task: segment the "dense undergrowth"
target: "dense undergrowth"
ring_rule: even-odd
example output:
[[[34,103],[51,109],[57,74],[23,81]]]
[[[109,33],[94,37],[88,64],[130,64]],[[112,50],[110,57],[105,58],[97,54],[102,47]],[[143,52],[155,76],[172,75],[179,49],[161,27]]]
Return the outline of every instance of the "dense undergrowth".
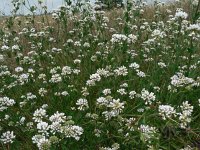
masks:
[[[96,149],[105,150],[147,150],[190,150],[200,148],[200,45],[200,30],[199,1],[181,1],[169,4],[157,2],[152,7],[141,1],[128,3],[123,9],[116,9],[108,11],[96,11],[87,3],[75,6],[69,6],[67,2],[51,14],[47,14],[46,7],[40,2],[41,8],[30,7],[25,3],[15,3],[15,8],[12,16],[6,17],[1,21],[0,40],[0,150],[30,150],[38,149],[45,150],[49,149],[54,150],[92,150]],[[18,17],[16,14],[20,5],[26,5],[30,10],[30,15]],[[37,16],[34,9],[39,9],[44,15]]]

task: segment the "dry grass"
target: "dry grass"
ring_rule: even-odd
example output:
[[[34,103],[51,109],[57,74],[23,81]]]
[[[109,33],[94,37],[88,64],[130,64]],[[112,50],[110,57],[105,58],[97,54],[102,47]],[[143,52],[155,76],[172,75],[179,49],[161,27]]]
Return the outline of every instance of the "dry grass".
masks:
[[[35,15],[33,19],[33,16],[16,16],[14,19],[14,23],[13,30],[16,30],[20,28],[20,26],[25,26],[28,19],[29,20],[34,20],[36,25],[35,24],[35,28],[39,28],[47,26],[47,25],[52,26],[52,25],[55,26],[56,25],[54,20],[52,19],[51,14],[46,14],[48,15]],[[159,17],[162,17],[162,21],[164,17],[165,19],[163,20],[167,20],[168,16],[167,10],[173,10],[174,12],[171,13],[175,13],[175,7],[176,8],[178,8],[180,4],[178,4],[171,2],[169,2],[164,5],[162,5],[158,8],[162,15]],[[111,10],[105,10],[105,12],[106,16],[110,19],[109,24],[114,24],[115,21],[116,23],[115,19],[123,16],[123,9],[121,8],[115,8]],[[143,18],[144,18],[148,21],[152,21],[154,18],[154,16],[156,9],[153,4],[152,4],[145,7]],[[181,1],[181,5],[180,7],[184,9],[189,15],[190,19],[191,17],[191,7],[188,0],[183,0]],[[0,19],[0,26],[1,28],[5,28],[6,22],[9,21],[10,16],[2,16]],[[72,25],[69,21],[69,26]],[[76,14],[77,17],[80,15]]]

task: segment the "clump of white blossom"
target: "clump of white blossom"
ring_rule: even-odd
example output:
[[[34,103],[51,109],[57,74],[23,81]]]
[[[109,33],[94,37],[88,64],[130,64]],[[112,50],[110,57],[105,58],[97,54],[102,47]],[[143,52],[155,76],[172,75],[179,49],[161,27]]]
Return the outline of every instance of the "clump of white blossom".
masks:
[[[181,113],[177,114],[179,115],[180,127],[183,128],[187,128],[189,124],[192,120],[191,118],[193,110],[193,106],[190,105],[188,101],[185,101],[185,103],[184,101],[180,107],[181,109]]]
[[[17,136],[15,136],[13,131],[7,131],[3,133],[2,132],[0,139],[1,142],[5,144],[12,143],[13,143],[13,142],[16,137]]]
[[[162,119],[165,120],[168,118],[173,118],[171,117],[176,116],[176,110],[174,109],[175,108],[169,105],[159,105],[159,115],[161,115]]]

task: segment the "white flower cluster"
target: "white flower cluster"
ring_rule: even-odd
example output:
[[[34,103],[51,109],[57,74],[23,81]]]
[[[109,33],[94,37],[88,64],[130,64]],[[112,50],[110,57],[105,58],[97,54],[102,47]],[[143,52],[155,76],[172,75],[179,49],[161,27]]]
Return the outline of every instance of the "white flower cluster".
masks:
[[[110,103],[108,102],[113,98],[109,96],[105,97],[101,97],[97,98],[96,104],[100,107],[102,106],[106,106]]]
[[[137,37],[135,35],[131,34],[127,36],[123,34],[113,34],[112,37],[111,42],[114,43],[121,43],[125,42],[130,43],[134,43],[137,39]]]
[[[6,76],[9,75],[7,76],[11,75],[11,73],[8,68],[9,67],[5,66],[1,65],[0,68],[0,77]]]
[[[62,126],[61,129],[61,133],[63,133],[67,138],[71,138],[71,137],[77,140],[77,142],[80,138],[80,137],[83,133],[83,128],[79,127],[80,126],[70,125],[65,125],[67,126]]]
[[[62,82],[62,78],[60,74],[53,74],[50,80],[48,81],[52,83],[57,83]]]
[[[112,74],[107,67],[106,69],[103,68],[99,68],[101,69],[97,69],[97,74],[98,74],[103,77],[107,77],[112,75]]]
[[[23,85],[28,82],[29,78],[29,74],[27,73],[23,73],[18,76],[18,81],[20,85]]]
[[[154,93],[152,92],[147,91],[146,89],[142,89],[141,93],[141,97],[145,102],[146,105],[151,105],[154,100],[155,102],[156,97]]]
[[[46,147],[50,148],[51,144],[53,144],[51,140],[50,140],[52,136],[56,136],[63,135],[57,140],[59,141],[63,139],[64,138],[74,138],[75,140],[79,140],[81,135],[83,134],[83,128],[76,125],[72,125],[75,123],[71,120],[71,116],[67,118],[64,113],[59,113],[58,111],[49,117],[46,114],[46,104],[44,107],[44,105],[39,109],[37,109],[34,113],[34,115],[33,119],[36,124],[36,126],[38,134],[37,134],[34,136],[32,138],[33,143],[37,144],[37,147],[42,150],[45,146]]]
[[[126,124],[127,128],[131,131],[134,131],[134,127],[136,126],[136,119],[134,118],[130,118],[126,120]]]
[[[192,5],[197,6],[198,6],[199,1],[197,0],[193,0]]]
[[[140,68],[140,65],[135,62],[133,63],[132,63],[128,66],[131,68],[135,69],[136,70]]]
[[[12,106],[16,103],[15,100],[11,99],[7,97],[0,97],[0,112],[5,110],[10,106]]]
[[[14,140],[16,136],[14,135],[13,131],[8,131],[4,132],[1,136],[0,141],[5,144],[12,143],[13,143],[13,139]]]
[[[116,91],[121,95],[126,95],[127,94],[126,89],[122,88],[121,88]]]
[[[77,100],[76,104],[78,107],[78,109],[82,111],[88,109],[89,107],[87,99],[81,98]]]
[[[179,107],[181,107],[181,113],[177,114],[179,115],[180,126],[181,128],[185,128],[189,125],[187,124],[191,122],[191,118],[193,110],[193,106],[192,106],[187,102],[189,101],[186,101],[181,104],[183,105]]]
[[[200,105],[200,99],[198,99],[199,107]]]
[[[187,29],[191,31],[200,31],[200,23],[196,24],[190,24],[190,25]]]
[[[118,143],[114,143],[111,147],[102,147],[98,150],[119,150],[120,149],[120,145]]]
[[[45,136],[41,135],[36,135],[32,137],[32,142],[35,144],[37,144],[37,146],[39,149],[40,150],[49,149],[51,145],[50,140],[49,142],[49,138],[48,140]]]
[[[134,91],[130,91],[129,93],[129,97],[130,99],[134,99],[137,93]]]
[[[181,73],[177,73],[177,75],[172,76],[171,79],[171,85],[173,85],[175,87],[181,87],[194,83],[194,79],[187,77],[186,77]]]
[[[90,79],[86,81],[88,82],[86,84],[89,86],[95,86],[96,82],[99,82],[101,80],[101,76],[97,73],[90,75]]]
[[[122,66],[118,67],[118,68],[114,70],[114,73],[118,76],[124,76],[128,75],[128,70],[125,66]]]
[[[38,90],[38,94],[43,97],[46,95],[47,91],[45,88],[41,88]]]
[[[0,62],[3,62],[4,60],[4,56],[0,54]]]
[[[62,72],[61,75],[70,75],[72,72],[73,71],[71,67],[69,66],[65,66],[62,68]]]
[[[142,140],[146,142],[152,139],[152,138],[156,138],[155,135],[157,132],[156,128],[154,127],[150,127],[152,126],[141,124],[143,125],[140,125],[139,129],[141,132],[141,138],[144,139]]]
[[[108,120],[112,118],[112,117],[116,117],[117,116],[123,111],[124,107],[124,102],[121,102],[120,99],[114,99],[110,96],[109,95],[105,97],[99,97],[96,102],[97,106],[100,108],[104,108],[105,105],[106,109],[110,109],[110,111],[105,111],[101,113],[105,116],[106,120]]]
[[[47,135],[48,136],[49,135],[48,130],[49,130],[49,126],[47,122],[46,122],[40,121],[42,122],[37,123],[37,127],[38,133],[39,133],[43,135]]]
[[[187,146],[179,150],[196,150],[194,148],[189,145],[187,145]]]
[[[188,15],[187,13],[182,11],[183,10],[177,10],[177,12],[175,14],[175,18],[178,18],[185,19],[189,16]]]
[[[122,111],[124,107],[124,103],[119,101],[121,100],[119,99],[111,99],[113,100],[109,103],[108,107],[110,107],[111,108],[114,115],[115,116],[117,116],[121,111],[122,113]]]
[[[158,111],[159,109],[159,115],[161,115],[162,119],[165,120],[168,118],[171,118],[176,115],[176,110],[174,109],[175,108],[169,105],[159,105]]]
[[[146,77],[146,74],[144,72],[139,70],[140,66],[140,65],[135,62],[133,64],[132,62],[129,66],[129,68],[133,68],[136,72],[137,76],[141,77],[142,78]]]
[[[22,95],[21,98],[28,100],[32,100],[37,98],[38,97],[30,92],[25,95]]]
[[[42,108],[36,110],[33,115],[33,120],[36,122],[41,122],[43,118],[47,117],[46,113],[46,109],[44,107],[40,107]]]
[[[152,33],[152,35],[151,36],[156,39],[158,38],[159,39],[160,38],[164,38],[166,35],[164,32],[158,29],[155,29]]]

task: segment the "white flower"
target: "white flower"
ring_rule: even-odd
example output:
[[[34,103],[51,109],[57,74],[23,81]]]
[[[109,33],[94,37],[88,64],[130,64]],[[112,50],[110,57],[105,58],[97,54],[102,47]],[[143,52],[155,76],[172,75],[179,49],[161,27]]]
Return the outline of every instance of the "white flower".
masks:
[[[75,138],[77,141],[81,138],[80,137],[83,133],[83,128],[78,126],[66,125],[65,127],[64,125],[61,129],[61,133],[62,133],[68,138],[73,137],[71,138]]]
[[[177,75],[172,76],[171,79],[171,84],[176,87],[182,87],[186,85],[194,83],[194,80],[192,78],[186,77],[182,74],[184,73],[177,73]]]
[[[134,125],[135,127],[136,119],[134,118],[130,118],[126,120],[126,125],[130,131],[134,131]]]
[[[197,0],[193,0],[192,5],[197,6],[199,1]]]
[[[62,51],[62,49],[56,48],[52,48],[52,52],[58,53]]]
[[[89,108],[88,103],[89,102],[85,99],[81,98],[77,100],[76,105],[78,105],[78,109],[80,110],[84,110]]]
[[[27,93],[26,97],[28,101],[29,100],[36,99],[37,98],[36,95],[35,95],[31,93]]]
[[[53,114],[53,115],[49,117],[49,120],[52,122],[56,122],[61,123],[65,122],[66,118],[65,114],[63,113],[59,113],[57,110],[57,112]]]
[[[169,105],[159,105],[159,115],[161,115],[164,121],[165,120],[167,119],[165,118],[171,118],[174,114],[175,116],[176,112],[174,108],[175,107],[173,107]]]
[[[50,132],[54,134],[57,132],[60,132],[62,125],[58,122],[52,122],[52,124],[50,126],[49,124]]]
[[[128,43],[133,43],[137,40],[137,36],[133,35],[134,34],[129,34],[128,37]]]
[[[49,128],[49,127],[48,123],[44,122],[40,122],[37,124],[37,128],[39,133],[43,133],[48,135],[48,132],[47,132]]]
[[[108,107],[110,107],[113,111],[114,112],[117,114],[114,116],[118,115],[121,111],[122,113],[122,111],[124,108],[124,103],[119,101],[121,100],[119,99],[114,99],[109,103]]]
[[[4,44],[1,48],[2,51],[8,51],[9,49],[9,47],[5,45]]]
[[[101,79],[100,75],[97,73],[90,75],[90,80],[95,81],[100,81]]]
[[[135,71],[137,71],[137,75],[140,77],[146,77],[145,73],[141,71],[137,70]]]
[[[16,102],[14,100],[7,97],[0,97],[0,112],[6,110],[9,106],[13,106]]]
[[[179,150],[194,150],[194,148],[189,145],[187,145],[187,146]]]
[[[40,96],[41,94],[42,98],[47,92],[48,91],[44,88],[40,88],[38,92]]]
[[[189,16],[188,15],[187,13],[180,10],[175,13],[175,18],[178,18],[185,19]]]
[[[200,31],[200,24],[192,24],[186,29],[191,30],[193,30]]]
[[[66,96],[70,94],[66,91],[64,91],[60,94],[64,96]]]
[[[17,45],[13,45],[12,48],[13,51],[18,50],[20,50],[19,46]]]
[[[26,74],[24,73],[20,75],[18,80],[20,83],[22,85],[27,82],[28,82],[29,74]]]
[[[120,149],[120,145],[117,143],[115,143],[111,146],[113,147],[102,147],[98,150],[119,150]]]
[[[43,118],[47,116],[46,114],[46,110],[43,108],[39,108],[41,109],[38,109],[34,112],[33,116],[33,120],[36,122],[41,122]]]
[[[91,45],[87,42],[86,41],[83,45],[83,47],[89,48],[90,46]]]
[[[81,62],[81,60],[79,59],[75,59],[74,62],[74,64],[80,64]]]
[[[153,92],[150,92],[145,89],[142,89],[141,94],[141,98],[144,100],[146,105],[148,104],[151,105],[154,100],[155,102],[156,97]]]
[[[108,70],[101,68],[103,69],[97,69],[97,73],[101,76],[107,77],[110,76],[110,72]]]
[[[198,99],[199,105],[200,107],[200,99]]]
[[[62,76],[61,78],[60,74],[54,74],[53,76],[52,74],[51,80],[50,78],[49,82],[54,83],[58,83],[62,81]]]
[[[140,125],[139,129],[141,132],[143,137],[142,137],[144,141],[147,141],[151,139],[151,138],[155,138],[156,128],[154,127],[152,127],[148,125],[142,125],[144,124]]]
[[[182,103],[181,110],[183,112],[179,113],[180,128],[181,127],[182,128],[186,128],[189,122],[190,124],[191,120],[191,116],[193,111],[193,106],[192,106],[187,102],[189,101],[186,101]]]
[[[14,140],[16,136],[14,135],[13,131],[6,131],[8,132],[4,132],[1,136],[0,141],[4,143],[5,144],[9,143],[13,143],[13,139]]]
[[[87,80],[86,85],[91,86],[95,86],[96,82],[99,82],[101,80],[101,76],[97,73],[90,75],[90,80]]]
[[[105,89],[101,92],[105,95],[111,94],[111,89]]]
[[[131,34],[127,36],[123,34],[113,34],[112,37],[111,42],[114,43],[121,43],[127,41],[128,43],[132,43],[136,41],[137,39],[137,37],[135,35]]]
[[[129,97],[130,99],[134,99],[134,98],[137,93],[134,91],[130,91],[129,93]]]
[[[135,62],[133,64],[132,62],[129,66],[130,68],[134,68],[135,70],[138,69],[139,69],[140,65]]]
[[[124,66],[120,66],[122,67],[119,67],[116,69],[114,71],[117,76],[126,76],[128,73],[128,71],[126,67]]]
[[[165,33],[157,29],[155,29],[152,33],[152,37],[159,38],[163,38],[165,35]]]
[[[116,43],[123,42],[127,40],[127,36],[122,34],[113,34],[112,37],[111,41],[112,43]]]
[[[120,88],[122,89],[118,89],[117,92],[121,95],[126,95],[128,93],[124,90],[126,89]]]
[[[49,149],[51,145],[50,141],[44,136],[42,135],[36,135],[32,137],[33,144],[34,143],[36,143],[38,148],[40,149],[38,150],[43,150],[48,148]]]
[[[111,118],[117,116],[119,114],[115,112],[117,111],[105,111],[101,113],[105,116],[106,121],[107,120],[110,120]]]
[[[96,104],[100,106],[107,106],[109,102],[108,101],[107,99],[103,97],[99,97],[97,100]]]
[[[62,76],[66,75],[70,75],[72,72],[72,68],[68,66],[64,66],[62,69],[62,71],[61,75],[64,75]]]
[[[162,62],[158,62],[158,66],[160,66],[160,68],[165,68],[166,66],[166,64]]]
[[[22,72],[24,69],[21,67],[16,67],[15,70],[15,72]]]
[[[4,56],[0,54],[0,62],[3,62],[4,60]]]

